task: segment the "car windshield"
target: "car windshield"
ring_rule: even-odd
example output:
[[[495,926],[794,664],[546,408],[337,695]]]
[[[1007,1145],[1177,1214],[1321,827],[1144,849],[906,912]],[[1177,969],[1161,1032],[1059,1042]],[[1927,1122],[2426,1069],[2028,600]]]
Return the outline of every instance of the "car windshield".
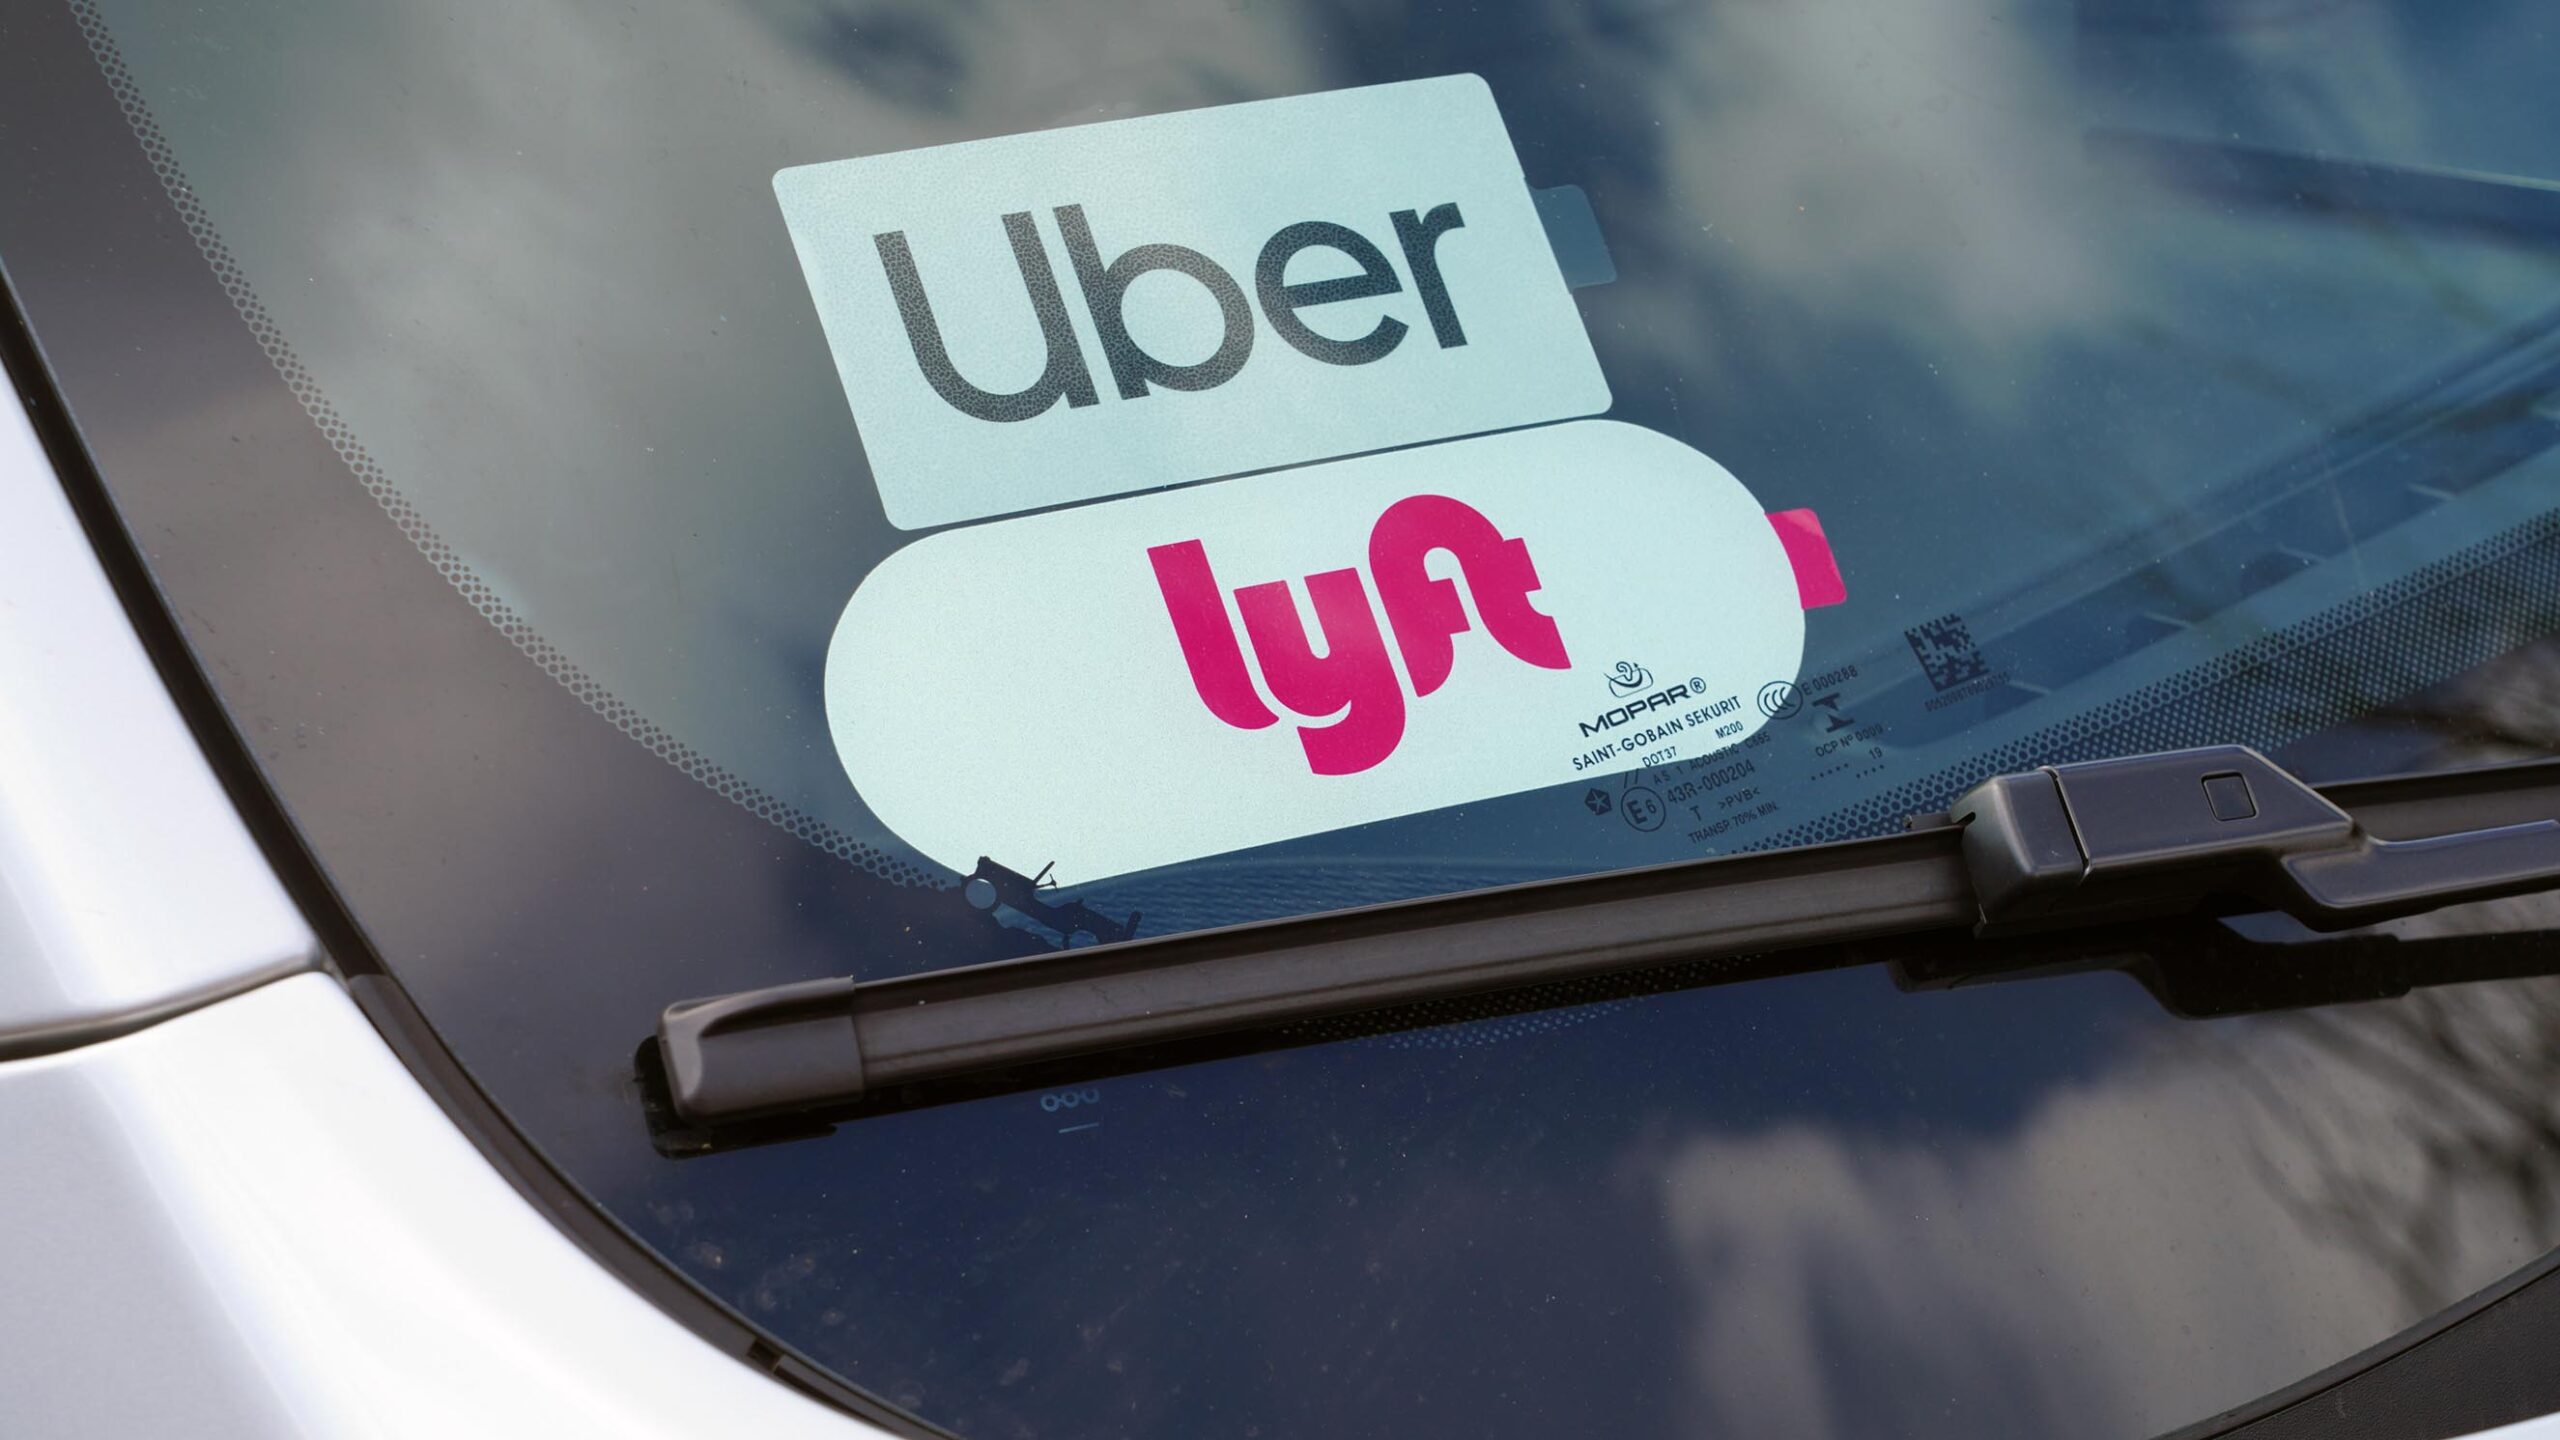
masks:
[[[2542,7],[2251,0],[1377,0],[338,4],[72,0],[5,21],[0,260],[65,408],[222,707],[348,919],[344,964],[380,967],[546,1161],[687,1280],[798,1356],[928,1421],[972,1433],[2146,1433],[2200,1420],[2375,1343],[2560,1241],[2547,1085],[2508,1090],[2499,1057],[2560,1024],[2549,981],[2500,981],[2309,1018],[2174,1022],[2117,978],[1912,998],[1858,971],[1593,1002],[883,1117],[804,1144],[670,1161],[638,1123],[630,1056],[667,1002],[826,975],[884,975],[1535,879],[1889,832],[1991,772],[2190,744],[2254,744],[2313,780],[2560,753],[2560,58]],[[2538,933],[2548,909],[2518,900],[2460,923]],[[2445,1169],[2439,1125],[2515,1162]]]

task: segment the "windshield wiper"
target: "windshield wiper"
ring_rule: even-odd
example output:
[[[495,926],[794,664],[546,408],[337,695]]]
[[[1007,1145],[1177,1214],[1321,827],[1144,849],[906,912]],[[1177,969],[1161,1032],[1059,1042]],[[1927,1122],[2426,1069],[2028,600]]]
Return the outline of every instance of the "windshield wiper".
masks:
[[[2245,747],[2215,747],[2043,768],[1988,780],[1901,835],[1543,882],[876,980],[828,979],[669,1005],[654,1038],[668,1105],[688,1125],[708,1127],[860,1100],[866,1093],[1258,1028],[1674,962],[1942,932],[1998,938],[2239,911],[2280,911],[2319,931],[2341,929],[2471,901],[2560,886],[2560,763],[2536,764],[2312,788]]]

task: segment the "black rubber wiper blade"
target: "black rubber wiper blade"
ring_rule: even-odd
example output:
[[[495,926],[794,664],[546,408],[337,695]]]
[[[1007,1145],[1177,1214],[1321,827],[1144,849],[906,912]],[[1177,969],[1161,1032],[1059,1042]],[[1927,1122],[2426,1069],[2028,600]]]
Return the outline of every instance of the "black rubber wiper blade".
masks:
[[[668,1006],[656,1034],[669,1102],[683,1121],[702,1128],[860,1100],[866,1093],[1213,1035],[1687,960],[1937,932],[2003,936],[2244,909],[2280,910],[2317,929],[2337,929],[2560,883],[2560,767],[2526,766],[2459,777],[2437,774],[2314,789],[2242,746],[2055,766],[1989,780],[1903,835],[1557,880],[871,981],[842,978],[792,984]],[[2530,792],[2538,813],[2481,815],[2485,798]]]

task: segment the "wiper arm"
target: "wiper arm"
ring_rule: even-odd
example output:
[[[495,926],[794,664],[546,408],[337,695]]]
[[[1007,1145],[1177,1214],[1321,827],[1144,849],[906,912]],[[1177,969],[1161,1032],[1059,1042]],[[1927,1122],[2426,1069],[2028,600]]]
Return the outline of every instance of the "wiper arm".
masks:
[[[2095,158],[2133,169],[2153,179],[2199,195],[2277,207],[2298,212],[2372,215],[2439,227],[2542,242],[2560,240],[2560,182],[2543,178],[2316,154],[2217,140],[2202,140],[2115,130],[2092,130],[2085,144]]]
[[[2483,800],[2545,765],[2313,789],[2246,747],[2215,747],[2038,769],[1987,781],[1903,835],[1530,884],[878,980],[824,979],[669,1005],[657,1029],[668,1099],[682,1120],[703,1127],[859,1100],[866,1092],[1261,1027],[1691,959],[1935,932],[1996,936],[2249,909],[2282,911],[2317,929],[2336,929],[2560,884],[2560,808],[2498,827],[2445,832],[2447,824],[2477,823]],[[2388,816],[2390,829],[2438,832],[2421,839],[2377,840],[2373,826]]]

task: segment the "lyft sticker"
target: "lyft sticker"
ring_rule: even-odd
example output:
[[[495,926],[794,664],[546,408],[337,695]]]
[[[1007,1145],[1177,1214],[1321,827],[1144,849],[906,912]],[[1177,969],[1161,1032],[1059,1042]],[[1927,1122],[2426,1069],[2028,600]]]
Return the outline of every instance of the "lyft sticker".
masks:
[[[773,183],[890,522],[910,530],[1390,447],[1599,413],[1611,398],[1490,91],[1477,76],[1459,75],[1095,124],[783,169]]]
[[[1771,514],[1721,465],[1669,437],[1613,421],[1583,421],[1406,450],[934,534],[892,555],[863,582],[836,626],[824,679],[829,726],[849,778],[880,820],[931,858],[964,872],[983,854],[1083,881],[1724,749],[1765,723],[1755,694],[1798,673],[1806,608],[1845,593],[1818,521],[1801,509]]]

